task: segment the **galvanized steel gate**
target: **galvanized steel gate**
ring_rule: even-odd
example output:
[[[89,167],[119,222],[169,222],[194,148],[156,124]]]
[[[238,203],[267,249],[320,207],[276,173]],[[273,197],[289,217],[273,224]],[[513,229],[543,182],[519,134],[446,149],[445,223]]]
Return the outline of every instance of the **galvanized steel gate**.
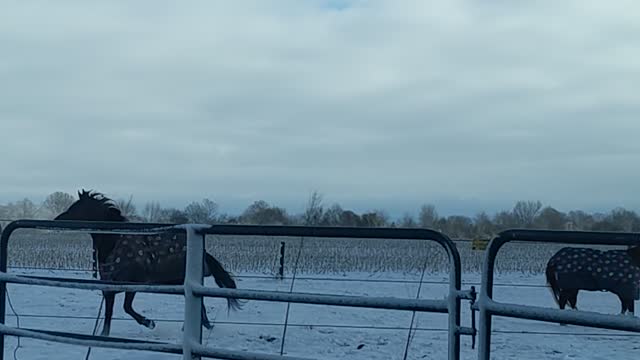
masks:
[[[460,359],[460,335],[475,335],[475,330],[460,325],[461,299],[475,300],[475,290],[461,290],[461,270],[460,257],[453,241],[439,232],[423,229],[360,228],[342,227],[270,226],[222,225],[199,225],[193,224],[169,226],[162,224],[21,220],[10,223],[2,233],[0,244],[0,349],[0,360],[4,359],[4,335],[13,335],[87,346],[154,351],[178,354],[182,353],[185,359],[208,357],[227,359],[297,359],[290,356],[281,356],[211,348],[202,345],[202,327],[200,313],[203,297],[237,297],[241,299],[401,310],[444,313],[448,313],[448,359],[455,360]],[[203,286],[203,261],[204,237],[208,235],[247,235],[338,238],[351,238],[435,241],[443,247],[449,259],[449,289],[446,300],[423,299],[406,299],[391,297],[342,296],[332,295],[212,288]],[[7,254],[8,242],[12,233],[19,228],[70,230],[70,231],[150,234],[168,231],[182,231],[187,233],[187,251],[185,283],[181,286],[157,286],[85,280],[19,276],[7,274]],[[185,295],[185,318],[182,346],[179,345],[68,333],[16,328],[5,325],[6,283],[16,283],[95,290],[129,291]]]
[[[407,229],[279,226],[207,225],[184,225],[170,226],[159,224],[20,220],[10,223],[2,232],[0,246],[0,356],[3,360],[5,335],[20,336],[79,345],[183,354],[184,359],[211,357],[226,359],[298,359],[294,357],[262,354],[203,347],[202,342],[200,308],[203,297],[237,297],[245,299],[286,302],[448,313],[448,359],[460,359],[460,335],[475,335],[474,329],[461,326],[460,318],[461,300],[475,300],[475,291],[461,289],[461,267],[459,254],[453,242],[441,233],[424,229]],[[331,295],[211,288],[202,285],[204,238],[206,234],[217,235],[249,235],[344,238],[414,239],[435,241],[441,245],[448,255],[450,267],[449,293],[446,300],[410,299]],[[70,230],[79,231],[152,234],[166,231],[187,232],[187,264],[185,281],[182,286],[157,286],[102,282],[102,281],[7,275],[7,251],[10,235],[19,228]],[[185,318],[183,340],[181,345],[31,329],[21,329],[5,325],[6,283],[15,283],[97,290],[112,290],[185,295]],[[502,316],[626,331],[640,332],[640,319],[580,311],[563,311],[549,308],[502,303],[493,300],[493,274],[498,251],[506,243],[512,241],[577,244],[622,245],[640,245],[640,234],[562,231],[509,230],[502,233],[491,241],[485,256],[480,297],[471,307],[480,312],[478,360],[490,360],[492,316]]]
[[[633,317],[624,317],[584,311],[566,311],[542,307],[496,302],[493,298],[493,285],[495,262],[499,249],[506,243],[516,241],[534,243],[578,244],[605,245],[640,245],[640,234],[630,233],[600,232],[568,231],[526,230],[509,230],[501,233],[491,241],[486,252],[482,276],[481,290],[478,300],[472,307],[479,311],[479,337],[478,360],[490,360],[492,316],[499,316],[568,324],[607,329],[640,332],[640,319]]]

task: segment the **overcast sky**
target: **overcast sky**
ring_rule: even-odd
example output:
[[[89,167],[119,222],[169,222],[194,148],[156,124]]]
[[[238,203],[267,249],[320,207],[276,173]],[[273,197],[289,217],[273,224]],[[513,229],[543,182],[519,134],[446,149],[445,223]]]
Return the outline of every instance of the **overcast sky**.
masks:
[[[223,211],[236,212],[259,198],[298,212],[313,189],[324,194],[326,203],[338,202],[352,209],[386,208],[391,214],[415,211],[424,202],[434,203],[444,213],[465,213],[511,207],[517,199],[539,200],[563,210],[582,209],[640,208],[640,45],[640,4],[636,1],[398,1],[212,1],[168,2],[154,0],[94,2],[4,1],[0,15],[0,204],[25,197],[40,200],[53,191],[99,190],[114,198],[132,196],[141,204],[149,200],[179,206],[207,197],[220,202]]]

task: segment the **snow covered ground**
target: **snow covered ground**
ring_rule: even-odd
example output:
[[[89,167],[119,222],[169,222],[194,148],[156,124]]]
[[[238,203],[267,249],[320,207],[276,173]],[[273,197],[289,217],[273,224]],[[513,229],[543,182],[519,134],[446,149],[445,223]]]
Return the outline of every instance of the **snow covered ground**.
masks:
[[[402,359],[409,334],[408,329],[412,314],[405,311],[345,308],[330,306],[291,304],[284,348],[285,354],[320,359]],[[640,335],[622,332],[495,317],[492,353],[492,359],[637,359],[640,355]],[[249,301],[240,312],[227,313],[225,299],[205,299],[210,319],[215,319],[216,325],[212,331],[204,330],[204,339],[208,346],[275,354],[279,354],[283,333],[284,324],[287,303]],[[58,288],[9,285],[9,295],[22,327],[70,331],[86,334],[92,333],[101,300],[99,292]],[[112,336],[179,343],[182,335],[183,297],[170,295],[138,294],[133,307],[157,322],[157,328],[150,330],[135,323],[122,309],[123,294],[118,294],[112,328]],[[419,280],[419,274],[382,273],[347,273],[333,276],[337,280],[295,280],[293,291],[348,295],[416,297],[418,283],[344,281],[357,279],[378,280]],[[544,285],[543,276],[509,273],[496,275],[495,300],[555,308],[555,304],[547,288],[535,285]],[[423,313],[417,315],[415,326],[421,329],[412,333],[407,359],[446,359],[447,348],[446,315]],[[21,338],[21,346],[15,354],[17,359],[84,359],[88,348]],[[581,292],[577,307],[587,310],[615,314],[619,311],[619,302],[614,294]],[[179,355],[171,355],[93,348],[90,358],[96,360],[119,359],[180,359]],[[240,277],[238,281],[239,288],[290,291],[292,281],[269,278]],[[448,274],[432,274],[425,277],[420,297],[440,299],[446,295]],[[11,272],[72,277],[89,277],[88,273],[15,270]],[[471,349],[471,337],[462,336],[462,359],[477,359],[477,349]],[[17,342],[15,338],[7,338],[4,359],[13,359]],[[479,274],[465,274],[463,280],[466,286],[473,284],[479,289]],[[462,324],[470,326],[470,312],[467,302],[463,302]],[[8,325],[16,325],[16,318],[7,306]],[[212,279],[208,278],[206,284],[214,287]],[[517,287],[509,284],[530,285]]]

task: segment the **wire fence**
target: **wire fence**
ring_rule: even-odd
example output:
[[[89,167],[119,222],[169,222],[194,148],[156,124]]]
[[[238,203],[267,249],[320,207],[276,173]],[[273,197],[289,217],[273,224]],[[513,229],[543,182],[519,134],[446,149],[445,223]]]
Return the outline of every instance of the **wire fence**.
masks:
[[[363,283],[418,284],[446,285],[450,284],[446,281],[428,280],[388,279],[366,279],[344,278],[313,276],[295,276],[260,275],[233,275],[237,279],[257,279],[285,281],[287,280],[304,281],[346,282]],[[16,266],[9,266],[8,270],[24,270],[60,272],[81,272],[92,273],[93,269],[71,268],[63,268]],[[494,287],[548,288],[542,284],[514,283],[499,283],[494,283]],[[482,284],[478,281],[466,281],[462,280],[462,286],[479,286]]]
[[[289,275],[277,276],[274,270],[278,262],[277,255],[265,256],[261,253],[278,254],[279,238],[265,245],[265,241],[255,242],[248,238],[239,252],[237,244],[221,241],[221,237],[216,237],[214,245],[210,243],[208,247],[214,246],[225,262],[236,268],[241,268],[240,264],[256,253],[265,258],[257,262],[253,259],[257,266],[275,275],[237,274],[235,278],[244,279],[292,281],[312,281],[362,283],[415,284],[449,285],[447,281],[432,280],[344,278],[325,276],[305,276],[296,272],[297,266],[290,266]],[[358,329],[377,331],[383,330],[433,332],[447,332],[448,328],[441,328],[406,326],[387,326],[296,323],[284,322],[261,322],[219,321],[215,320],[214,324],[237,326],[258,326],[305,328]],[[534,258],[546,258],[559,246],[528,246],[523,249],[514,247],[512,243],[511,248],[505,247],[506,254],[502,267],[506,270],[518,269],[531,272],[539,271],[541,264],[545,261]],[[16,265],[10,266],[9,270],[93,273],[93,269],[86,266],[70,267],[63,264],[78,264],[88,265],[88,250],[86,241],[80,242],[73,239],[64,239],[65,244],[73,248],[76,253],[70,258],[56,266],[30,266]],[[411,269],[413,259],[424,259],[426,251],[434,250],[434,246],[427,247],[400,248],[386,254],[375,248],[370,248],[361,254],[355,251],[348,253],[362,263],[372,254],[376,257],[372,263],[400,259],[406,263],[401,265]],[[307,252],[303,255],[303,264],[317,263],[321,265],[307,268],[309,274],[320,268],[335,265],[321,257],[333,259],[342,257],[343,248],[326,239],[321,242],[307,242]],[[589,332],[506,330],[494,329],[491,333],[521,335],[562,336],[623,337],[638,337],[640,334]],[[478,269],[484,256],[484,251],[471,250],[472,239],[454,239],[459,246],[465,270]],[[52,250],[51,242],[44,242],[26,233],[25,252],[18,255],[28,256],[27,261],[18,262],[27,264],[35,258],[34,253],[42,253]],[[8,317],[19,317],[37,319],[55,319],[96,320],[96,316],[66,315],[51,315],[20,313]],[[495,287],[529,288],[546,288],[546,284],[514,283],[495,283]],[[429,253],[433,260],[430,266],[434,269],[442,268],[445,258],[440,254]],[[184,319],[154,319],[155,322],[181,323]],[[463,281],[463,286],[480,286],[480,281]],[[289,254],[301,254],[293,241],[287,244],[293,247]],[[113,321],[135,321],[130,318],[114,317]],[[63,247],[54,250],[53,257],[67,250]],[[411,254],[412,259],[400,258],[404,252]],[[48,234],[53,240],[61,237]],[[532,248],[536,250],[535,256],[530,252]],[[380,271],[393,270],[391,266]],[[292,259],[287,259],[288,264],[293,263]]]
[[[447,332],[447,328],[410,327],[394,326],[354,325],[302,323],[287,323],[286,325],[290,327],[311,328],[350,329],[381,330],[392,330],[405,331],[410,330],[430,332]],[[517,330],[493,330],[494,333],[511,334],[557,335],[578,336],[597,336],[634,337],[640,337],[640,334],[634,333],[610,333],[612,334],[586,332],[582,333],[570,332],[552,332]],[[231,321],[214,321],[218,325],[260,326],[278,327],[285,326],[284,322],[280,323],[272,322],[253,322]],[[18,314],[18,316],[23,318],[54,319],[95,320],[95,317],[89,316],[35,315],[33,314]],[[154,321],[161,323],[181,323],[184,319],[154,319]],[[135,322],[130,318],[115,317],[111,320],[116,321]],[[12,314],[6,317],[17,317]],[[100,316],[100,320],[104,319]]]
[[[439,332],[446,333],[449,329],[434,327],[357,325],[311,323],[269,322],[226,321],[213,320],[213,324],[236,326],[274,327],[311,328],[346,329],[357,330]],[[448,285],[447,281],[429,280],[383,279],[364,279],[303,276],[286,276],[278,279],[275,275],[238,275],[234,278],[243,279],[271,280],[284,281],[288,280],[295,281],[351,282],[359,283],[417,284]],[[556,331],[503,330],[495,329],[491,332],[497,334],[552,336],[586,336],[607,338],[612,337],[633,338],[640,337],[638,333],[619,333]],[[62,319],[71,320],[93,321],[97,320],[95,316],[73,315],[58,315],[19,313],[15,312],[14,314],[7,314],[7,318],[26,318],[48,320]],[[19,270],[50,271],[62,272],[66,271],[91,273],[92,269],[74,269],[23,267],[10,267],[9,269]],[[495,283],[495,287],[546,288],[546,285],[521,283]],[[158,318],[152,319],[158,323],[182,323],[184,319]],[[113,316],[112,321],[131,322],[136,322],[131,318]],[[467,281],[462,284],[469,286],[480,286],[480,282]],[[97,318],[101,321],[105,318],[101,315]]]
[[[247,326],[266,327],[283,327],[285,326],[299,328],[352,329],[357,330],[400,331],[443,332],[448,332],[447,328],[414,327],[398,326],[353,325],[312,323],[257,322],[235,321],[216,321],[212,322],[217,325]],[[503,334],[517,334],[528,335],[571,336],[612,337],[640,337],[639,333],[615,333],[581,332],[539,331],[520,330],[492,330],[492,333]],[[96,316],[68,315],[51,315],[20,313],[14,314],[7,314],[7,318],[57,319],[96,321]],[[155,323],[180,323],[184,321],[183,319],[154,318]],[[135,319],[113,316],[112,321],[135,322]],[[98,320],[105,319],[101,315]]]

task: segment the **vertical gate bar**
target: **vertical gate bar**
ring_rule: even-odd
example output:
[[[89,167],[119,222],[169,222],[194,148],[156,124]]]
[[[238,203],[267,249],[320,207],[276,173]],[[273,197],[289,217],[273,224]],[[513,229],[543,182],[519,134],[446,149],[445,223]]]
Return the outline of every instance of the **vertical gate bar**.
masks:
[[[460,331],[459,331],[461,323],[461,300],[460,296],[461,284],[461,262],[459,253],[454,244],[453,248],[447,248],[447,250],[450,262],[450,276],[448,302],[448,318],[449,322],[448,327],[448,360],[460,360]]]
[[[504,239],[498,237],[491,240],[488,246],[483,267],[481,286],[478,304],[479,310],[479,321],[478,360],[490,360],[491,341],[492,321],[492,313],[486,309],[486,302],[493,298],[494,272],[496,255],[498,250],[505,241]]]
[[[185,297],[184,332],[183,335],[183,360],[199,359],[202,357],[193,355],[192,351],[193,345],[202,343],[202,315],[201,311],[203,304],[203,297],[193,294],[193,285],[203,285],[203,276],[204,246],[205,234],[196,234],[196,230],[201,226],[195,225],[186,225],[187,240],[186,264],[184,285]]]
[[[4,232],[0,226],[0,272],[7,272],[8,262],[8,238],[11,231]],[[6,305],[6,299],[7,283],[4,281],[0,281],[0,323],[5,325]],[[0,336],[0,360],[4,360],[5,340],[5,335],[3,332]]]
[[[96,280],[98,278],[98,274],[97,255],[96,248],[94,247],[92,251],[92,268],[93,276]]]
[[[281,243],[280,253],[279,266],[279,272],[278,272],[280,280],[284,279],[284,270],[285,250],[285,244],[286,244],[283,240]]]

